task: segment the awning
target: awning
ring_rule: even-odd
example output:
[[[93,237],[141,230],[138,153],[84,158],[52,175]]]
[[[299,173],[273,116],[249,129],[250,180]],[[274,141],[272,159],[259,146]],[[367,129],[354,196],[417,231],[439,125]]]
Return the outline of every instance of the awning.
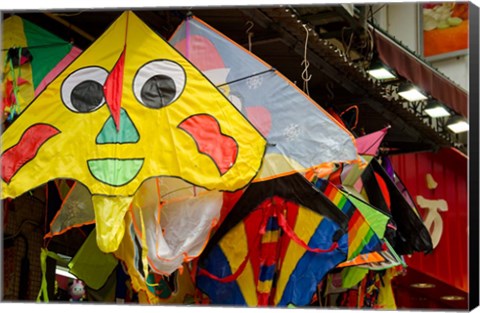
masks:
[[[375,29],[375,44],[381,61],[396,71],[401,76],[405,78],[428,93],[434,98],[440,101],[454,110],[459,114],[468,117],[468,93],[435,69],[400,45],[377,29]]]

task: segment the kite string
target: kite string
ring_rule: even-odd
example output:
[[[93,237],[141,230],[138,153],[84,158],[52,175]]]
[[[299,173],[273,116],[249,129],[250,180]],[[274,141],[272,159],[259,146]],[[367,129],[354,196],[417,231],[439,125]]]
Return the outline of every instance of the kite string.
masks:
[[[248,252],[244,259],[235,272],[230,275],[223,277],[219,277],[211,273],[205,269],[200,267],[198,271],[198,275],[203,275],[208,277],[214,280],[219,282],[226,283],[232,282],[236,280],[244,270],[248,262],[250,254]]]
[[[10,57],[9,61],[10,69],[12,75],[13,93],[14,99],[15,101],[11,104],[10,109],[8,120],[13,121],[15,114],[19,114],[20,112],[20,103],[19,92],[18,79],[21,78],[21,57],[22,49],[21,47],[19,48],[18,57],[19,62],[18,69],[18,75],[15,74],[15,70],[12,59]]]
[[[185,31],[186,41],[185,56],[188,60],[190,57],[190,25],[188,17],[185,22]]]
[[[248,38],[248,48],[251,53],[252,44],[251,40],[253,36],[253,32],[249,31],[254,27],[254,23],[251,21],[247,21],[245,25],[250,25],[246,31]]]
[[[353,105],[351,106],[340,113],[339,116],[341,117],[346,113],[351,110],[356,110],[355,118],[355,122],[353,126],[350,126],[350,129],[354,130],[356,127],[358,123],[359,115],[359,109],[357,105]]]
[[[143,266],[144,276],[145,281],[148,286],[148,274],[149,276],[148,267],[148,256],[147,258],[148,252],[148,247],[146,241],[146,230],[145,226],[144,219],[141,208],[139,208],[140,219],[141,225],[141,230],[142,234],[141,239],[141,249],[142,249],[141,253],[141,257]]]
[[[318,248],[313,248],[311,247],[299,237],[288,223],[287,218],[281,210],[286,206],[286,202],[287,201],[283,200],[283,206],[276,206],[273,208],[275,216],[277,216],[278,224],[289,238],[304,249],[310,252],[317,253],[326,253],[331,252],[339,247],[337,242],[333,242],[330,247],[326,249]],[[273,200],[271,201],[270,206],[275,204]]]
[[[307,53],[308,43],[309,31],[305,23],[303,26],[306,32],[306,36],[304,50],[304,59],[300,65],[304,65],[304,69],[301,76],[302,76],[303,82],[303,91],[309,96],[309,92],[308,83],[312,77],[311,73],[309,76],[308,72],[308,68],[310,65],[309,61],[307,59]]]
[[[158,202],[157,207],[157,218],[156,222],[159,226],[160,225],[161,219],[161,210],[163,206],[164,203],[163,200],[161,193],[161,189],[160,182],[158,178],[155,178],[157,195]]]

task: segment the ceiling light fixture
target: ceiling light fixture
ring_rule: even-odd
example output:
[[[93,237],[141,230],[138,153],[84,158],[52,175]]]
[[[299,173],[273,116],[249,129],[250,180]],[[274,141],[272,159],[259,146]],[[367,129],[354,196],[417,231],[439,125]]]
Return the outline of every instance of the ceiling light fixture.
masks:
[[[451,301],[457,301],[466,299],[462,296],[448,295],[450,296],[442,296],[441,298],[442,300]]]
[[[400,96],[406,100],[411,102],[415,101],[426,100],[427,98],[423,92],[418,88],[410,84],[403,84],[399,87],[398,94]]]
[[[423,289],[428,288],[435,288],[435,285],[430,283],[416,283],[409,285],[414,288],[419,288]]]
[[[465,132],[469,130],[469,125],[465,119],[462,117],[457,115],[449,118],[446,125],[452,132],[456,133],[460,133]]]
[[[435,118],[446,117],[451,115],[450,113],[444,105],[437,101],[433,99],[429,99],[431,100],[428,100],[427,104],[424,109],[424,112],[430,116],[430,117]]]
[[[377,62],[373,62],[367,71],[368,74],[377,80],[384,81],[396,79],[397,77],[394,73],[394,71],[379,61],[375,61]]]

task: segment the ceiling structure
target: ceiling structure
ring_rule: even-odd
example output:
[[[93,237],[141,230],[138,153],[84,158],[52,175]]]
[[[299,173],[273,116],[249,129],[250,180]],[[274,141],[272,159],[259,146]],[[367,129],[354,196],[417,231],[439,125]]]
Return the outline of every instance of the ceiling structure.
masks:
[[[164,38],[168,39],[186,16],[194,15],[221,32],[256,55],[275,68],[306,92],[322,107],[334,109],[338,114],[355,105],[358,109],[358,123],[352,130],[355,136],[376,131],[391,125],[382,145],[382,151],[388,154],[416,152],[421,151],[433,151],[446,146],[454,146],[467,154],[467,135],[452,135],[444,130],[440,131],[415,111],[420,104],[408,105],[399,100],[392,85],[376,82],[364,72],[375,56],[375,49],[372,38],[376,31],[368,28],[368,21],[372,15],[372,7],[368,5],[357,6],[351,11],[341,5],[317,5],[308,6],[211,7],[140,9],[133,10],[142,20]],[[108,28],[111,23],[121,14],[122,10],[81,9],[77,11],[56,11],[46,12],[32,11],[14,12],[23,17],[81,48],[85,49]],[[301,73],[311,75],[306,91]],[[12,12],[4,12],[3,18],[10,16]],[[304,61],[305,57],[309,65],[306,70]]]

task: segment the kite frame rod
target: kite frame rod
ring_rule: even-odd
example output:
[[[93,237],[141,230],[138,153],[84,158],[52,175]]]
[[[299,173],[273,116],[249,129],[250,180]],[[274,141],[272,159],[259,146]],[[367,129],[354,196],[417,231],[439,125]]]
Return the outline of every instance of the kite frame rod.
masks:
[[[44,14],[74,31],[86,39],[92,42],[95,40],[95,37],[94,37],[81,29],[62,18],[56,15],[56,14],[45,12]]]
[[[221,84],[216,86],[218,88],[222,87],[223,86],[231,84],[247,79],[257,76],[259,76],[263,74],[265,74],[269,72],[273,72],[277,71],[273,68],[270,68],[270,69],[260,72],[244,77],[242,77],[238,79]]]

